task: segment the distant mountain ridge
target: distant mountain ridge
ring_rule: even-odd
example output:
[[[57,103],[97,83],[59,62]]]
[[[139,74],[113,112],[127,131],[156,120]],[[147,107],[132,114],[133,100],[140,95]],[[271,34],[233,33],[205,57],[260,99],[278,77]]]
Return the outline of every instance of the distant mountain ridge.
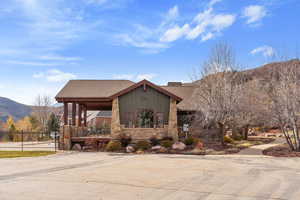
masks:
[[[0,97],[0,120],[2,121],[6,121],[6,119],[10,116],[11,116],[16,120],[18,120],[26,116],[31,114],[32,110],[31,106],[25,105],[12,100],[4,97]]]

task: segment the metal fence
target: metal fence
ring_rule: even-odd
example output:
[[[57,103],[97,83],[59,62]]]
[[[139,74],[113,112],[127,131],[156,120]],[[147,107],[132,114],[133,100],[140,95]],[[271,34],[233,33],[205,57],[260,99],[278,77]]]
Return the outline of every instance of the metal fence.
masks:
[[[57,151],[59,143],[58,144],[59,139],[59,135],[58,132],[47,133],[41,132],[16,131],[14,132],[4,131],[0,131],[0,149],[1,151],[5,150],[10,151]]]

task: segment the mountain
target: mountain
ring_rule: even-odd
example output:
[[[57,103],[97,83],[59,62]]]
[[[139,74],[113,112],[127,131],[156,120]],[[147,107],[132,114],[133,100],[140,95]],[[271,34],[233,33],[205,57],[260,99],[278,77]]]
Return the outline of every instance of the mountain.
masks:
[[[0,97],[0,120],[4,121],[9,117],[7,116],[11,116],[16,120],[18,120],[28,115],[32,112],[32,108],[31,107],[14,101],[4,97]]]

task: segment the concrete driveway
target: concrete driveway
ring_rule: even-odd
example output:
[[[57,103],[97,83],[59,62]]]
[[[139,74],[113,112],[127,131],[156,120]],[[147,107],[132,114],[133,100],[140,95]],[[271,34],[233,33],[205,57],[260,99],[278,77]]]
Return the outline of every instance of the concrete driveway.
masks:
[[[224,199],[228,200],[277,199],[300,199],[300,158],[275,158],[260,156],[235,155],[231,156],[193,156],[171,155],[125,155],[102,153],[60,153],[60,154],[44,157],[8,159],[0,159],[0,200],[72,200],[141,199],[160,199],[169,200],[186,199],[191,200],[196,199],[211,200]]]

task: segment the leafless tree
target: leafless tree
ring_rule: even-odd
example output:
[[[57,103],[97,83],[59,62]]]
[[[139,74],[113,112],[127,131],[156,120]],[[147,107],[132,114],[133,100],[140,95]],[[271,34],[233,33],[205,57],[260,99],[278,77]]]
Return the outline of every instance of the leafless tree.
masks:
[[[196,82],[198,86],[194,94],[194,102],[198,111],[199,111],[196,117],[196,123],[199,124],[206,128],[217,128],[219,131],[219,136],[222,144],[224,144],[224,139],[225,128],[229,125],[233,118],[236,106],[239,100],[239,95],[243,89],[241,74],[238,71],[239,67],[235,60],[235,57],[232,48],[228,45],[224,43],[219,43],[214,47],[208,60],[203,64],[199,81]]]
[[[33,116],[35,116],[39,122],[41,126],[41,128],[44,132],[46,131],[47,123],[52,111],[51,106],[53,103],[52,99],[50,96],[44,95],[38,95],[35,100],[33,110]]]
[[[296,151],[300,151],[299,129],[300,111],[300,64],[299,60],[294,60],[287,62],[283,62],[281,67],[276,71],[273,72],[273,77],[266,87],[266,91],[268,94],[270,100],[268,109],[271,117],[275,120],[276,124],[280,127],[285,137],[288,144],[292,150]]]

